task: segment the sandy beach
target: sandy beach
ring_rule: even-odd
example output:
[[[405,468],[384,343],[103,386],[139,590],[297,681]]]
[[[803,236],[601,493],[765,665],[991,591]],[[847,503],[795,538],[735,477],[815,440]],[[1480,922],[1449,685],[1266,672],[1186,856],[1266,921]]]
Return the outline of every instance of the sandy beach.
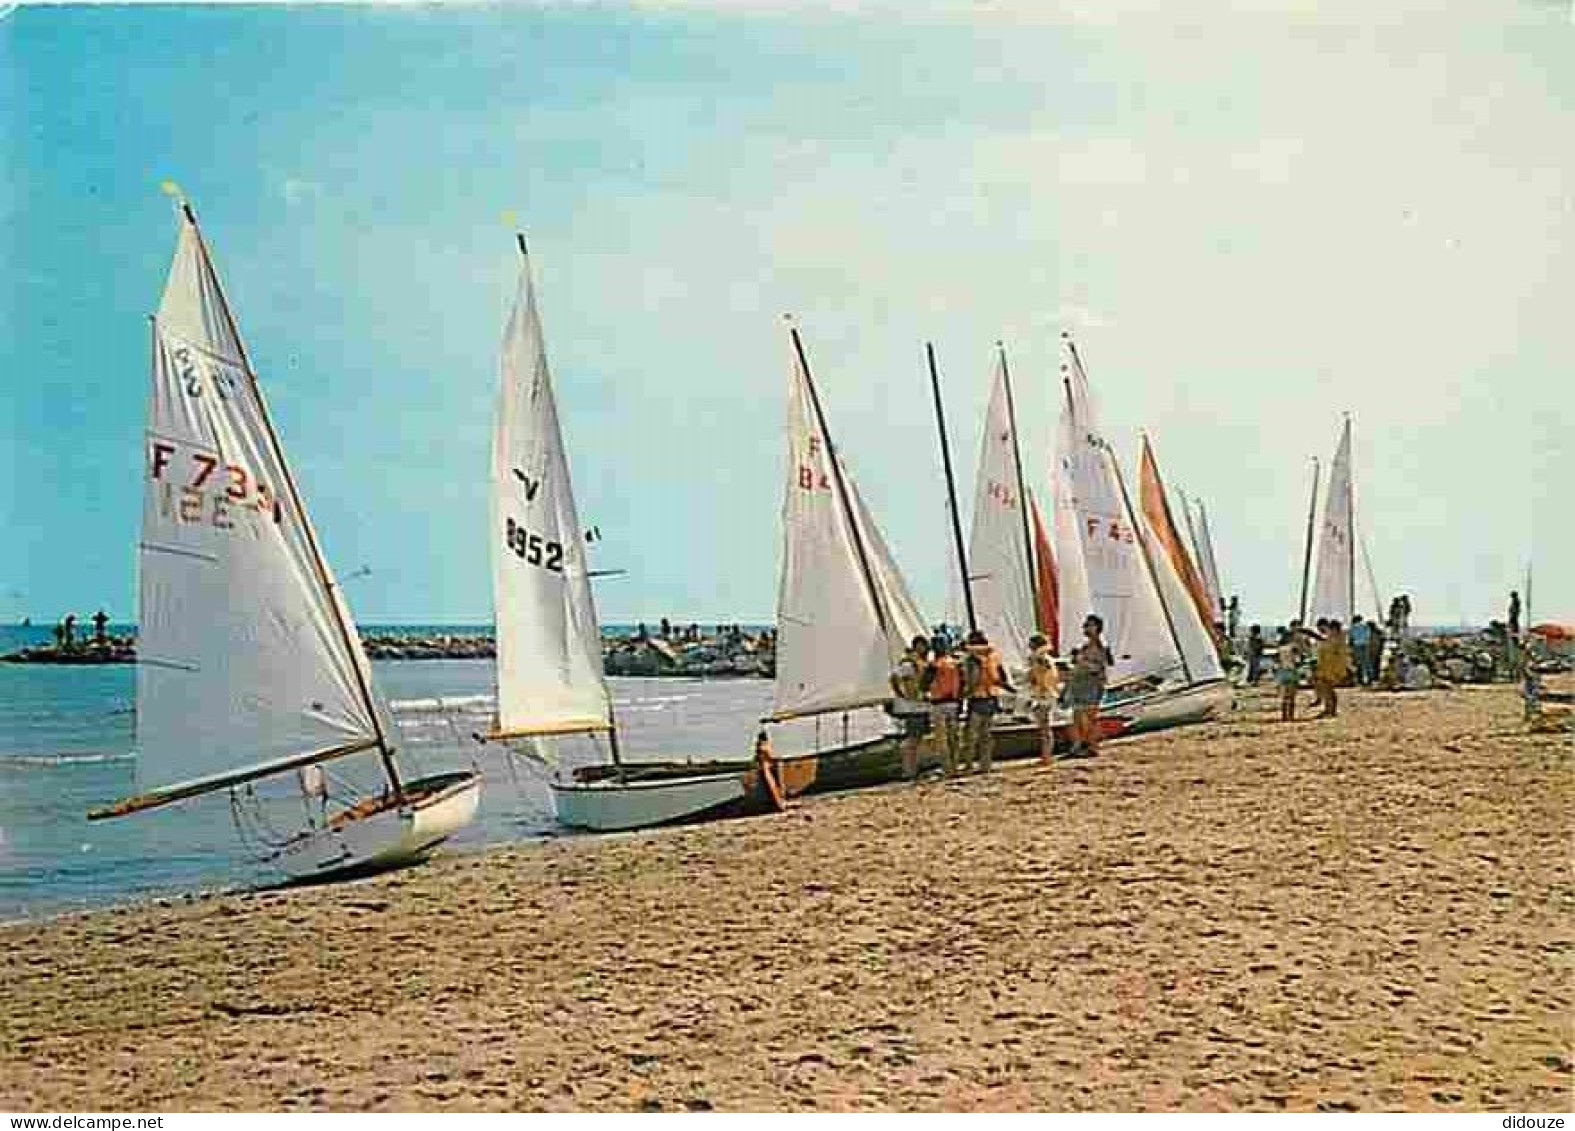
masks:
[[[240,1109],[1435,1109],[1570,1110],[1575,902],[1570,849],[1575,806],[1568,738],[1527,735],[1513,691],[1501,688],[1410,695],[1348,694],[1339,721],[1274,725],[1268,697],[1245,699],[1231,720],[1112,745],[1100,760],[810,801],[785,815],[609,840],[569,839],[453,858],[351,886],[226,896],[106,912],[1,930],[0,1107],[69,1110]]]

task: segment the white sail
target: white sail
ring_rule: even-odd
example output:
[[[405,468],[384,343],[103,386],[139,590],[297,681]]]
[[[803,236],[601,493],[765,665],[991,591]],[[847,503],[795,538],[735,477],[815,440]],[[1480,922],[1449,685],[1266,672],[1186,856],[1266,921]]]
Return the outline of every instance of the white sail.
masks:
[[[153,365],[145,444],[145,497],[140,557],[137,717],[139,783],[149,796],[192,793],[308,762],[314,757],[368,748],[381,740],[366,658],[325,563],[319,560],[307,515],[296,508],[285,464],[211,262],[191,214],[187,212],[154,326]]]
[[[610,700],[603,674],[600,632],[589,581],[586,544],[577,516],[527,254],[522,240],[516,296],[502,342],[499,395],[492,449],[491,545],[497,642],[498,732],[503,735],[570,733],[610,728]]]
[[[1330,471],[1316,554],[1316,573],[1309,613],[1312,619],[1327,618],[1338,619],[1348,626],[1356,607],[1354,584],[1354,507],[1351,468],[1351,425],[1347,418]]]
[[[889,671],[915,636],[928,634],[924,620],[882,535],[851,477],[843,467],[843,478],[853,505],[853,509],[871,566],[871,578],[879,593],[879,599],[889,618],[886,633]]]
[[[1204,622],[1179,570],[1166,552],[1148,517],[1141,517],[1144,537],[1148,543],[1155,582],[1169,618],[1169,629],[1174,632],[1173,645],[1178,645],[1184,661],[1184,674],[1190,684],[1225,678],[1225,672],[1209,626]]]
[[[1145,561],[1136,521],[1124,497],[1114,464],[1115,456],[1099,432],[1090,391],[1074,353],[1064,370],[1067,397],[1059,462],[1070,498],[1063,500],[1076,522],[1089,603],[1105,622],[1105,639],[1116,659],[1109,679],[1113,685],[1138,676],[1182,676],[1182,660],[1168,626],[1158,590]],[[1081,642],[1081,616],[1063,603],[1063,640]],[[1058,562],[1064,569],[1067,558],[1058,545]]]
[[[1028,640],[1037,629],[1033,576],[1026,537],[1026,501],[1020,497],[1016,442],[1007,395],[1004,357],[998,363],[984,422],[967,554],[977,623],[1012,672],[1027,668]]]
[[[842,466],[850,497],[844,500],[829,457],[830,444],[816,412],[809,378],[795,347],[789,388],[787,477],[783,509],[783,552],[777,615],[778,630],[773,718],[782,719],[875,704],[890,698],[889,676],[907,638],[924,628],[885,544]]]
[[[1081,626],[1086,616],[1094,611],[1085,562],[1080,523],[1073,501],[1075,495],[1072,456],[1076,449],[1076,431],[1070,404],[1065,402],[1062,409],[1057,437],[1056,457],[1052,467],[1053,512],[1052,533],[1058,585],[1057,621],[1060,650],[1069,654],[1083,639]]]
[[[1224,612],[1221,605],[1224,595],[1219,576],[1205,506],[1201,498],[1197,502],[1198,517],[1197,536],[1197,561],[1210,601],[1210,615],[1213,620],[1224,621]]]

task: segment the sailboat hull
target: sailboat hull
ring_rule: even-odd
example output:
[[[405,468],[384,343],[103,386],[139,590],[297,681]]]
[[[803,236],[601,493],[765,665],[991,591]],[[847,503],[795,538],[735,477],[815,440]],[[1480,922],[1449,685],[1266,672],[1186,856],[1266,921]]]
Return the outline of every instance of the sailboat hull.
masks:
[[[479,804],[480,776],[468,770],[405,783],[405,803],[371,804],[348,811],[324,827],[311,830],[287,843],[268,861],[297,881],[341,879],[413,863],[425,858],[445,840],[473,820]]]
[[[1126,733],[1137,734],[1208,721],[1229,710],[1234,700],[1234,691],[1227,681],[1216,681],[1173,690],[1161,690],[1136,697],[1107,703],[1102,709],[1123,714],[1130,720]]]
[[[567,826],[595,831],[624,831],[729,815],[738,815],[764,805],[756,803],[751,775],[746,768],[713,773],[684,774],[675,768],[674,776],[654,776],[654,767],[641,767],[638,772],[649,775],[621,781],[613,776],[589,782],[551,782],[551,789],[556,817]]]

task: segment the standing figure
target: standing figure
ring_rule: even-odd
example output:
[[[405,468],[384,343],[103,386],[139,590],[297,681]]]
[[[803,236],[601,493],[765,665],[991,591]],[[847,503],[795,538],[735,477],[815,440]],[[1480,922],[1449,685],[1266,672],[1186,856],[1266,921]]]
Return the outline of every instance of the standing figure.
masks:
[[[1234,642],[1237,638],[1240,625],[1240,617],[1239,600],[1237,596],[1231,595],[1227,606],[1226,623],[1227,637]]]
[[[919,761],[925,735],[930,730],[929,709],[923,698],[922,679],[929,660],[929,641],[922,635],[915,635],[889,679],[894,695],[888,710],[902,726],[902,735],[899,741],[904,779],[916,783],[919,770]]]
[[[76,618],[74,613],[67,613],[62,622],[63,632],[63,646],[68,652],[75,649],[75,630]]]
[[[938,634],[931,639],[931,657],[921,678],[921,686],[930,705],[931,727],[942,750],[944,770],[948,778],[957,774],[962,688],[962,672],[950,650],[945,636]]]
[[[1033,634],[1028,642],[1030,648],[1028,674],[1030,709],[1038,730],[1040,742],[1040,764],[1051,765],[1054,740],[1051,725],[1051,714],[1059,696],[1060,678],[1048,641],[1042,634]]]
[[[1368,621],[1369,635],[1365,652],[1357,654],[1356,661],[1363,666],[1365,673],[1365,683],[1370,686],[1377,685],[1380,677],[1382,657],[1386,635],[1378,620]]]
[[[1277,651],[1276,683],[1280,690],[1280,721],[1294,722],[1297,696],[1301,675],[1300,668],[1306,654],[1306,636],[1300,620],[1293,620],[1289,629],[1280,629]]]
[[[1066,686],[1066,703],[1073,711],[1073,747],[1068,758],[1087,758],[1097,755],[1099,743],[1098,720],[1100,702],[1104,693],[1108,670],[1114,661],[1111,652],[1102,639],[1103,621],[1097,614],[1090,614],[1083,623],[1084,641],[1072,652],[1072,664]]]
[[[971,770],[976,764],[980,772],[989,773],[993,767],[993,721],[999,709],[998,695],[1000,691],[1015,691],[1007,678],[999,652],[988,642],[983,632],[975,629],[967,637],[964,677],[967,703],[967,720],[963,758],[964,764]]]
[[[1372,626],[1358,613],[1353,618],[1352,624],[1347,637],[1353,662],[1353,667],[1357,685],[1365,685],[1369,682],[1366,658],[1371,638]]]
[[[1246,682],[1255,687],[1260,681],[1262,673],[1262,661],[1265,647],[1261,626],[1253,623],[1249,629],[1246,645]]]
[[[1337,689],[1350,675],[1350,652],[1340,620],[1331,620],[1326,623],[1323,639],[1319,642],[1315,663],[1315,682],[1323,708],[1319,718],[1336,717],[1338,710],[1338,696]]]
[[[1512,590],[1509,599],[1507,624],[1510,637],[1518,640],[1520,633],[1521,600],[1517,591]]]
[[[94,629],[94,642],[100,646],[106,643],[106,628],[109,618],[101,607],[92,618]]]

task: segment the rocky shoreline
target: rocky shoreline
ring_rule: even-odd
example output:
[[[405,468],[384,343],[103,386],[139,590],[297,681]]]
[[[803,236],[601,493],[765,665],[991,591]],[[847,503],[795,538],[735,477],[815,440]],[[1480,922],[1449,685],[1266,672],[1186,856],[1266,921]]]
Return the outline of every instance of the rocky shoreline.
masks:
[[[734,629],[711,635],[687,633],[665,637],[658,635],[603,635],[604,670],[612,676],[729,677],[772,677],[775,672],[775,639],[771,631],[753,634]],[[361,638],[369,659],[383,661],[492,659],[497,654],[493,635],[477,633],[426,634],[364,633]],[[127,635],[80,642],[66,648],[56,644],[35,645],[0,657],[0,663],[70,665],[132,664],[136,662],[135,636]]]

